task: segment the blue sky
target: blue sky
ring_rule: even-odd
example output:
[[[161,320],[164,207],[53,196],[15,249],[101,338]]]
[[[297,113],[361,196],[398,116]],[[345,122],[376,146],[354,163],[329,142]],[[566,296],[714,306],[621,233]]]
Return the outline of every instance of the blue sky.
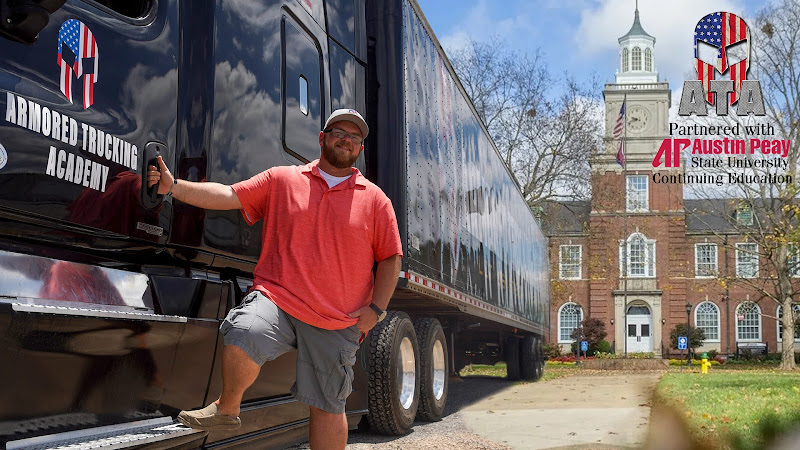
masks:
[[[467,40],[485,41],[494,35],[504,39],[514,50],[532,55],[538,47],[542,52],[553,76],[567,71],[580,80],[588,80],[593,72],[598,75],[600,82],[613,82],[618,65],[618,38],[627,33],[634,20],[635,0],[508,0],[501,2],[494,0],[417,0],[422,10],[446,52],[463,46]],[[677,0],[671,1],[639,0],[640,20],[645,31],[656,38],[655,51],[655,64],[661,80],[668,81],[673,92],[673,103],[688,74],[692,74],[694,27],[701,18],[711,12],[726,11],[741,15],[749,24],[765,2],[753,0]]]

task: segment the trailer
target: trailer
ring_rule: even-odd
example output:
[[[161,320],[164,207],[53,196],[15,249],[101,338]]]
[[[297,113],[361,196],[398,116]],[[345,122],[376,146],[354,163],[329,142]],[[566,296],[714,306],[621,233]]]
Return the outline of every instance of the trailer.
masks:
[[[387,318],[372,331],[359,350],[353,391],[346,405],[350,428],[363,424],[388,435],[407,433],[415,419],[440,420],[447,400],[448,380],[467,364],[506,361],[509,378],[539,379],[545,366],[540,347],[549,327],[549,269],[545,239],[415,0],[272,0],[207,3],[188,0],[0,0],[0,257],[0,443],[9,449],[100,445],[125,447],[280,447],[306,438],[309,411],[288,392],[296,376],[294,351],[268,363],[243,399],[240,430],[208,433],[187,428],[174,421],[178,411],[208,405],[221,391],[221,321],[249,288],[261,245],[261,225],[248,226],[238,211],[206,211],[154,194],[144,183],[145,167],[159,155],[180,179],[231,184],[277,165],[304,164],[320,156],[316,137],[330,111],[347,106],[365,112],[371,131],[357,167],[388,194],[396,210],[404,252],[403,267]]]

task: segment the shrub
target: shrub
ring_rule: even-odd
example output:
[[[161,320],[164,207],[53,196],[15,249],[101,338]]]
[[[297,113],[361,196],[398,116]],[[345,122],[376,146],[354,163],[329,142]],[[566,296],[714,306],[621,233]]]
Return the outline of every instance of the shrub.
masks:
[[[552,344],[548,343],[549,344],[544,344],[542,348],[545,359],[551,360],[560,356],[561,356],[561,346],[556,343]]]
[[[653,352],[631,352],[633,353],[628,353],[628,354],[627,358],[634,359],[650,359],[655,357],[653,356],[655,356]]]
[[[699,328],[690,326],[687,333],[687,326],[684,324],[677,324],[670,333],[670,344],[672,349],[677,349],[677,341],[679,336],[689,336],[689,350],[702,346],[705,339],[706,339],[704,331]]]
[[[575,355],[581,340],[586,340],[590,346],[585,354],[592,355],[599,351],[608,352],[611,347],[609,343],[603,339],[608,335],[605,329],[605,322],[599,319],[593,318],[587,318],[581,322],[581,325],[572,332],[570,336],[574,341],[571,345],[571,353]]]
[[[605,328],[605,322],[596,318],[587,318],[582,321],[580,326],[571,333],[570,338],[576,341],[587,340],[590,346],[597,344],[604,339],[607,335]]]
[[[604,353],[609,353],[611,349],[611,345],[608,341],[604,340],[602,340],[596,344],[593,354]],[[590,349],[591,351],[591,346]]]
[[[607,352],[597,352],[596,354],[595,352],[595,357],[599,359],[617,359],[622,357],[613,353]]]
[[[718,351],[713,349],[706,352],[709,359],[712,360],[716,360],[718,357]]]

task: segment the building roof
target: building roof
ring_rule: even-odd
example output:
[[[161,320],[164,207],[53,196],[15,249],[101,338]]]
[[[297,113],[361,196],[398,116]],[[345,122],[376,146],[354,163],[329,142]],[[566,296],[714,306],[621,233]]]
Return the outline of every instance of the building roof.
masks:
[[[588,201],[564,201],[560,202],[548,201],[543,204],[543,210],[542,227],[543,233],[547,236],[578,234],[586,233],[588,231],[589,219],[592,204]]]
[[[686,227],[688,232],[703,232],[734,233],[742,231],[742,225],[737,225],[737,215],[743,205],[752,204],[753,225],[766,223],[768,211],[780,206],[766,204],[770,201],[758,198],[749,200],[742,198],[712,198],[708,199],[688,199],[684,200]]]
[[[638,7],[635,12],[635,16],[633,24],[631,28],[626,35],[622,36],[619,40],[620,44],[624,40],[630,37],[647,37],[652,39],[655,44],[655,38],[647,33],[643,28],[640,21]]]

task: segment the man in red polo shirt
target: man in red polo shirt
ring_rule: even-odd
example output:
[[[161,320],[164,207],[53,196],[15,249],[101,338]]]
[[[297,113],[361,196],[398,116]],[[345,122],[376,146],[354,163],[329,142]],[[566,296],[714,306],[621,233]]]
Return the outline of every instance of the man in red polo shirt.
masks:
[[[383,316],[398,279],[402,250],[395,213],[387,196],[352,166],[363,149],[363,141],[369,130],[362,116],[354,110],[340,109],[332,113],[319,136],[321,158],[306,165],[274,167],[232,186],[208,182],[192,182],[175,179],[159,156],[158,167],[148,166],[148,187],[158,183],[158,192],[198,207],[217,210],[240,209],[247,222],[252,225],[263,218],[262,250],[254,272],[254,286],[242,304],[231,310],[219,329],[224,334],[223,367],[223,390],[219,399],[203,409],[181,412],[178,419],[188,426],[209,430],[230,430],[240,427],[239,410],[243,393],[255,380],[263,363],[297,348],[297,380],[291,391],[296,398],[310,406],[309,440],[312,448],[344,448],[347,440],[347,424],[344,411],[345,401],[352,389],[353,367],[360,340]],[[378,260],[377,273],[373,279],[372,267]]]

